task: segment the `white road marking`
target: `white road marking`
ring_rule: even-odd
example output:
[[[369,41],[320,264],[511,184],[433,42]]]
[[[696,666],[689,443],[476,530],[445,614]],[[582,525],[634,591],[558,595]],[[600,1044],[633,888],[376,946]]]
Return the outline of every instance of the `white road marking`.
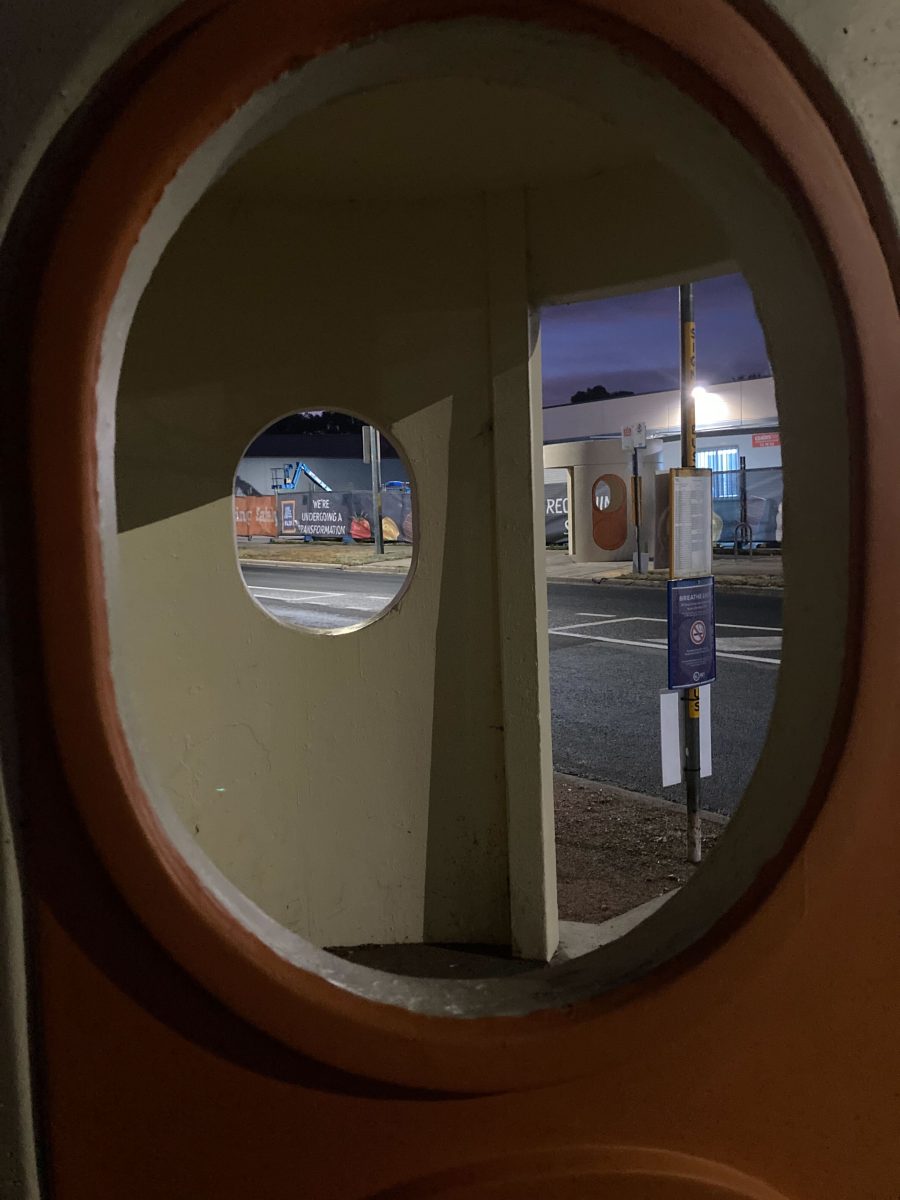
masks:
[[[309,591],[280,588],[250,587],[249,590],[255,599],[276,601],[290,606],[323,605],[335,609],[357,611],[374,611],[386,606],[394,599],[394,594],[389,596],[374,594]]]
[[[597,620],[574,623],[556,628],[566,630],[618,623],[629,620],[636,620],[640,618],[625,618],[611,617],[613,618],[602,620]]]
[[[268,598],[276,599],[283,595],[304,599],[315,596],[332,598],[345,594],[338,592],[325,592],[315,589],[297,589],[249,585],[248,590],[255,595],[264,595]]]
[[[716,628],[741,629],[764,632],[781,633],[782,627],[775,627],[729,623],[716,621]],[[665,624],[666,618],[657,618],[642,616],[630,616],[632,617],[614,618],[614,620],[624,621],[636,621],[660,623]],[[586,616],[609,617],[609,614],[579,613],[574,614],[580,616]],[[562,628],[573,628],[577,626],[566,626]]]
[[[753,650],[762,651],[780,650],[782,645],[782,638],[777,636],[769,637],[731,637],[721,638],[717,637],[717,651],[749,651]]]
[[[660,639],[632,640],[620,638],[614,638],[577,632],[563,628],[551,628],[548,632],[552,635],[588,640],[596,642],[645,648],[657,650],[667,650],[667,643]],[[751,655],[725,652],[717,653],[717,656],[724,659],[733,659],[737,661],[756,662],[780,666],[780,659],[770,658]]]

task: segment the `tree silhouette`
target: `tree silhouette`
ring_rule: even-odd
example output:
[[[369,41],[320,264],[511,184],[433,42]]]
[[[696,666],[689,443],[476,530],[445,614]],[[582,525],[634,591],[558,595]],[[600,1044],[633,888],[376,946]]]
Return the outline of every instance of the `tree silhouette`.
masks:
[[[362,427],[364,423],[357,418],[345,413],[332,411],[309,411],[293,413],[265,429],[265,434],[294,435],[328,435],[357,433]]]
[[[623,397],[633,396],[634,392],[625,390],[610,391],[604,386],[598,384],[584,390],[579,391],[570,397],[570,403],[577,404]]]

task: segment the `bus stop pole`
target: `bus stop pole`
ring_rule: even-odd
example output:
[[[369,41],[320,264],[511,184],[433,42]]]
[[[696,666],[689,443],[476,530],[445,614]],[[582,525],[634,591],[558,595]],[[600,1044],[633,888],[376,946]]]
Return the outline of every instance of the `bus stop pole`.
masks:
[[[643,571],[641,549],[642,535],[641,531],[642,515],[642,507],[641,484],[639,462],[639,451],[635,446],[632,451],[632,498],[637,552],[636,557],[635,572],[639,574]]]
[[[695,328],[692,283],[679,285],[681,340],[681,370],[680,374],[681,432],[682,467],[694,469],[696,465],[696,422],[694,390],[696,375],[696,332]],[[684,708],[684,774],[686,789],[687,829],[687,858],[692,864],[701,862],[702,846],[700,815],[700,688],[694,687],[682,690],[682,701]]]
[[[373,426],[369,426],[372,482],[373,512],[372,522],[375,554],[384,555],[382,512],[381,446],[380,439],[380,431]]]

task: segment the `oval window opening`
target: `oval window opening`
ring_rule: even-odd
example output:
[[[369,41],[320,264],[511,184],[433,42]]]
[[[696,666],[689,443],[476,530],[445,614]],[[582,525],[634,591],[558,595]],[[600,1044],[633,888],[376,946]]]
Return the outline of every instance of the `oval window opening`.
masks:
[[[608,483],[601,480],[597,482],[594,487],[594,507],[600,511],[604,511],[610,508],[612,496],[611,490]]]
[[[394,444],[380,429],[342,411],[306,411],[292,413],[272,423],[253,440],[242,456],[234,478],[234,534],[241,577],[253,601],[278,623],[294,629],[335,632],[355,629],[380,617],[395,604],[412,570],[414,543],[413,491],[410,470]]]
[[[370,966],[402,976],[390,998],[429,1013],[520,1012],[599,992],[689,946],[754,883],[761,865],[777,855],[817,774],[839,692],[846,589],[822,588],[817,553],[839,565],[848,543],[846,438],[818,437],[816,453],[786,454],[814,428],[845,429],[844,366],[827,288],[790,202],[713,116],[609,46],[507,23],[459,21],[380,36],[283,77],[173,181],[187,189],[181,225],[149,232],[137,249],[147,256],[115,401],[115,548],[106,558],[114,682],[134,759],[185,855],[264,941],[276,922],[295,959],[364,994],[380,994]],[[713,769],[702,886],[685,853],[683,796],[666,790],[660,763],[660,693],[667,690],[666,573],[658,560],[669,468],[678,467],[676,281],[697,287],[697,468],[710,472],[713,575],[749,576],[781,561],[781,435],[791,515],[787,551],[796,565],[784,604],[741,579],[717,609],[721,678],[712,695]],[[711,360],[712,327],[729,323],[729,298],[716,287],[743,274],[773,368]],[[646,343],[622,366],[627,320],[642,304],[645,297],[668,361],[649,365]],[[830,538],[819,548],[791,531],[826,527]],[[380,479],[363,422],[380,431]],[[641,424],[647,442],[623,446],[623,427]],[[545,603],[547,563],[566,567]],[[782,626],[795,666],[780,671]],[[601,340],[602,305],[620,305]],[[441,978],[442,988],[418,987],[413,975]],[[560,986],[540,982],[548,963]],[[592,965],[567,961],[596,950]]]

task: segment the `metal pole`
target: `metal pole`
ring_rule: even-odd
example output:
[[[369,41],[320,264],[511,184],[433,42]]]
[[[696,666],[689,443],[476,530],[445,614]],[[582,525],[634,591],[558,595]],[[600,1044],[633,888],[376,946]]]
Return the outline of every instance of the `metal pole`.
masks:
[[[637,448],[633,448],[632,468],[633,474],[632,484],[633,496],[634,519],[636,535],[636,547],[637,551],[636,562],[636,572],[641,574],[642,568],[641,543],[641,503],[640,484],[638,452]]]
[[[381,466],[380,431],[370,425],[370,436],[373,506],[373,532],[375,553],[383,556],[384,552],[382,521]]]
[[[681,693],[684,707],[684,770],[686,790],[687,825],[687,860],[697,864],[701,861],[702,845],[700,816],[700,688],[688,688]],[[696,427],[694,390],[696,374],[696,335],[694,317],[692,284],[682,284],[679,290],[681,338],[681,427],[682,467],[696,468]]]

